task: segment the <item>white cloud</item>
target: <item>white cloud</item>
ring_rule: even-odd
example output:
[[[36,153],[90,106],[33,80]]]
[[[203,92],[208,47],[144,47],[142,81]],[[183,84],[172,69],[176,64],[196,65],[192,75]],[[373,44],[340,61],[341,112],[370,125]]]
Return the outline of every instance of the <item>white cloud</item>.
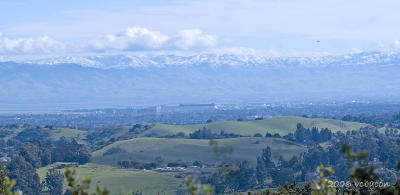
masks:
[[[131,27],[120,33],[114,35],[112,34],[99,39],[90,40],[82,44],[82,48],[85,50],[94,51],[105,51],[109,50],[126,51],[133,51],[154,50],[158,50],[162,48],[165,43],[169,38],[165,35],[159,32],[149,30],[145,28]]]
[[[220,41],[215,36],[203,33],[203,32],[197,29],[185,30],[180,31],[174,36],[169,36],[157,31],[152,31],[146,28],[132,27],[120,33],[108,35],[102,38],[88,41],[81,46],[86,49],[83,50],[104,51],[112,50],[123,51],[163,51],[167,50],[174,51],[198,51],[205,50],[217,47]]]
[[[170,40],[179,37],[182,29],[200,29],[205,32],[235,40],[240,46],[257,48],[267,50],[272,48],[278,51],[282,51],[294,49],[300,52],[342,52],[354,48],[370,49],[376,41],[388,42],[400,38],[400,13],[398,9],[400,1],[392,0],[355,0],[351,1],[345,0],[248,0],[244,1],[236,0],[223,0],[219,1],[211,0],[189,0],[185,1],[166,1],[160,4],[149,1],[145,3],[134,3],[138,1],[120,2],[112,2],[113,8],[109,9],[109,3],[97,2],[95,6],[81,7],[79,3],[67,3],[72,6],[58,6],[59,2],[50,4],[57,4],[58,9],[52,14],[45,12],[37,12],[45,6],[33,2],[29,3],[30,10],[35,10],[40,17],[14,16],[0,22],[1,31],[9,35],[35,37],[45,34],[57,39],[86,39],[95,37],[100,34],[111,34],[109,41],[107,37],[94,41],[87,45],[95,49],[119,49],[127,47],[124,40],[133,38],[126,35],[117,35],[120,30],[130,26],[142,26],[152,29],[157,29]],[[196,41],[185,41],[169,43],[169,47],[178,47],[182,50],[209,47],[209,43],[200,46]],[[160,45],[153,48],[154,44],[148,45],[140,49],[161,50],[167,42],[161,41]],[[133,41],[128,46],[132,46],[131,50],[137,49],[142,43]],[[18,14],[36,15],[30,12],[20,12],[12,11]],[[316,45],[314,40],[321,40],[322,47]],[[330,40],[330,44],[322,45]],[[143,36],[137,32],[136,36]],[[118,40],[123,43],[118,44]]]
[[[64,44],[49,37],[45,36],[44,36],[37,38],[26,38],[12,39],[5,37],[0,33],[0,54],[31,54],[50,53],[63,52],[65,48]]]
[[[373,47],[373,50],[387,52],[400,52],[400,40],[394,40],[392,41],[380,41],[375,44],[375,47]]]
[[[199,50],[204,49],[211,48],[215,47],[218,43],[218,39],[214,36],[202,33],[201,31],[197,29],[192,29],[194,30],[184,30],[180,32],[178,36],[173,39],[173,46],[174,46],[183,50]]]
[[[134,52],[196,52],[216,49],[221,47],[224,42],[220,40],[215,36],[203,33],[203,32],[197,29],[185,30],[180,31],[174,35],[170,36],[157,31],[152,31],[146,28],[131,27],[120,33],[106,35],[99,38],[94,38],[72,43],[58,41],[46,36],[35,38],[24,38],[12,39],[5,37],[0,34],[0,54],[43,54],[77,52],[107,52],[109,51]]]

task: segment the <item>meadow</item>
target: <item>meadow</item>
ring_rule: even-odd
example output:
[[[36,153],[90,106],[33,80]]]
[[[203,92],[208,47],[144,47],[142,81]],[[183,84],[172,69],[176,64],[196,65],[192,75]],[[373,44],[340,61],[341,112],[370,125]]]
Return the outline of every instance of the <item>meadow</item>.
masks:
[[[178,189],[183,187],[183,180],[153,172],[147,172],[135,170],[122,169],[113,167],[89,163],[88,164],[72,167],[76,171],[78,179],[80,179],[84,176],[91,179],[91,184],[90,193],[95,192],[97,185],[107,189],[116,195],[121,193],[124,194],[130,194],[127,192],[134,192],[138,191],[144,194],[173,194]],[[42,181],[45,179],[47,170],[63,163],[57,163],[55,164],[40,168],[37,172]],[[65,180],[64,185],[64,190],[68,189]],[[65,169],[59,169],[63,172]]]
[[[221,157],[217,155],[213,152],[213,148],[209,146],[209,140],[199,139],[186,139],[164,138],[135,138],[129,140],[119,141],[105,147],[97,151],[93,152],[93,163],[117,166],[117,162],[122,160],[137,159],[146,162],[152,162],[156,157],[161,156],[168,162],[172,162],[180,160],[186,162],[202,161],[206,163],[214,163],[220,160]],[[273,158],[277,161],[281,155],[285,159],[290,159],[293,155],[297,155],[306,150],[306,147],[280,138],[250,137],[242,137],[240,138],[218,139],[219,146],[225,148],[232,148],[233,152],[229,155],[224,155],[224,158],[229,158],[233,160],[247,160],[255,166],[257,156],[261,155],[261,151],[268,146],[271,147]],[[121,148],[127,152],[108,155],[103,155],[109,148]]]
[[[220,133],[222,130],[226,133],[232,133],[244,136],[252,136],[256,133],[259,133],[265,136],[266,132],[273,134],[278,133],[282,136],[287,134],[296,130],[296,126],[299,122],[306,128],[316,127],[320,129],[323,128],[327,128],[334,132],[352,130],[357,130],[362,127],[366,126],[366,124],[330,119],[314,118],[310,118],[291,116],[286,116],[282,117],[278,117],[261,120],[235,121],[229,121],[213,122],[205,124],[183,125],[175,125],[157,124],[141,135],[169,135],[181,132],[185,133],[187,135],[203,127],[209,128],[215,133]]]

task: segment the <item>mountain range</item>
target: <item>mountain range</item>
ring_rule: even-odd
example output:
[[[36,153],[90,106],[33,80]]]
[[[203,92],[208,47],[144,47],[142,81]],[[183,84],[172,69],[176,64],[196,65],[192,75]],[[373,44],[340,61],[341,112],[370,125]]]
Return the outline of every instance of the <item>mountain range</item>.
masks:
[[[269,57],[257,55],[207,54],[183,56],[179,55],[136,55],[130,54],[108,55],[64,56],[18,60],[9,60],[3,57],[0,63],[0,104],[3,108],[3,112],[19,109],[34,110],[41,110],[73,109],[87,107],[109,107],[180,103],[204,103],[217,102],[224,103],[307,101],[369,99],[394,100],[400,96],[400,53],[376,52],[363,52],[354,54],[313,57]]]

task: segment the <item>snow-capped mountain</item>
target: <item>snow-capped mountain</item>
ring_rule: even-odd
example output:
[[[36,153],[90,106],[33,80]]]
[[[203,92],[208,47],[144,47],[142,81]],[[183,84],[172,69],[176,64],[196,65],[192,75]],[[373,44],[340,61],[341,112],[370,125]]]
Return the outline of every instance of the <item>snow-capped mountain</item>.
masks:
[[[207,54],[188,56],[166,55],[98,55],[42,58],[10,61],[4,58],[0,65],[0,107],[3,103],[17,105],[42,105],[41,108],[52,105],[75,105],[70,108],[79,108],[90,104],[96,107],[110,107],[116,105],[130,106],[140,104],[186,103],[204,103],[215,102],[226,103],[260,101],[264,102],[273,101],[296,101],[310,99],[316,100],[329,99],[386,99],[396,100],[400,95],[400,53],[368,52],[360,53],[338,56],[308,57],[284,57],[276,58],[252,55],[226,55]]]
[[[226,65],[236,67],[258,66],[271,67],[290,67],[297,66],[314,67],[337,66],[366,65],[400,65],[400,53],[376,52],[366,52],[343,55],[334,55],[311,57],[271,57],[259,55],[245,55],[223,54],[219,55],[215,54],[204,54],[187,56],[171,55],[134,55],[130,54],[112,55],[99,55],[75,56],[41,57],[43,58],[24,60],[14,60],[19,63],[48,65],[67,64],[77,64],[87,67],[104,68],[102,69],[115,68],[133,68],[156,67],[179,66],[207,65],[212,66],[222,66]],[[3,57],[0,61],[10,61]]]

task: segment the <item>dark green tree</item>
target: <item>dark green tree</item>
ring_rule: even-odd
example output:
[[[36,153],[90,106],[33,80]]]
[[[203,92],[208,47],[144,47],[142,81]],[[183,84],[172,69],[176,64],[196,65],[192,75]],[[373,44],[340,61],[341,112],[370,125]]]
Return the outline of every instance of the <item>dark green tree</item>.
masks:
[[[15,180],[10,180],[7,175],[7,171],[4,165],[0,162],[0,194],[3,195],[16,195],[19,193],[12,193],[11,190],[15,185]]]
[[[56,144],[56,146],[52,151],[52,156],[53,162],[76,162],[80,164],[84,164],[90,161],[91,158],[91,154],[90,149],[83,144],[79,144],[76,140],[72,139],[61,138]]]
[[[23,145],[19,150],[19,154],[23,157],[24,157],[26,161],[30,163],[33,167],[38,168],[42,166],[45,166],[51,163],[51,151],[50,147],[46,144],[38,142],[28,142]]]
[[[64,178],[63,174],[59,171],[55,169],[50,169],[46,174],[45,182],[45,186],[46,186],[50,195],[61,195],[63,191],[63,186]]]
[[[40,180],[38,175],[34,167],[22,157],[20,156],[15,156],[7,166],[8,174],[8,175],[11,179],[15,179],[16,181],[15,189],[19,189],[20,190],[25,194],[33,195],[37,195],[40,194],[41,190]]]
[[[271,175],[272,169],[276,168],[275,167],[275,163],[272,160],[272,155],[270,147],[268,145],[268,147],[262,150],[262,155],[259,157],[257,159],[256,174],[258,182],[262,184],[264,183],[265,179]]]

